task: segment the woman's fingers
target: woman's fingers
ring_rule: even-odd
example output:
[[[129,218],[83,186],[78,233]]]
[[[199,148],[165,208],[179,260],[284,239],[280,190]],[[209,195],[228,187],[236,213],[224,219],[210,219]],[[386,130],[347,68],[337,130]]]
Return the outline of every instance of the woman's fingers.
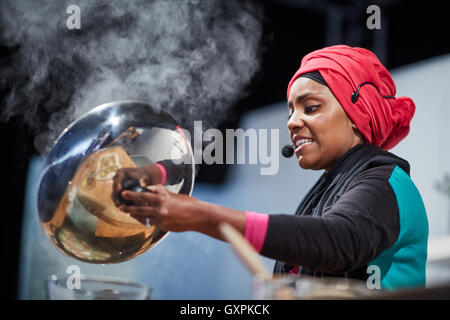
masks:
[[[121,193],[124,199],[133,201],[142,205],[155,206],[159,205],[160,203],[160,197],[158,194],[150,192],[139,192],[125,191]]]
[[[138,179],[139,175],[136,172],[135,168],[122,168],[118,170],[113,178],[113,183],[112,190],[113,188],[112,197],[113,201],[116,206],[119,207],[122,203],[123,200],[121,196],[121,192],[123,191],[123,183],[127,180],[131,179],[133,180]]]
[[[163,195],[167,196],[169,193],[167,190],[163,185],[159,184],[158,185],[154,185],[147,187],[148,190],[156,194]]]
[[[151,219],[150,224],[157,225],[161,222],[161,216],[164,212],[164,204],[169,194],[163,185],[153,185],[146,188],[150,191],[148,192],[135,192],[126,190],[121,193],[122,197],[127,200],[133,201],[135,205],[122,206],[121,210],[131,215],[131,216],[145,225],[149,224],[147,219]]]

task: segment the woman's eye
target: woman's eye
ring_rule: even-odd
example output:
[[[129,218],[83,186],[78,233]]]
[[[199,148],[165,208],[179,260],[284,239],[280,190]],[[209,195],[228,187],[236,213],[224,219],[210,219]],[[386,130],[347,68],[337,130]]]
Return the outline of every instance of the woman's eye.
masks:
[[[305,113],[311,113],[315,111],[319,106],[320,108],[320,105],[313,105],[309,106],[305,106]]]

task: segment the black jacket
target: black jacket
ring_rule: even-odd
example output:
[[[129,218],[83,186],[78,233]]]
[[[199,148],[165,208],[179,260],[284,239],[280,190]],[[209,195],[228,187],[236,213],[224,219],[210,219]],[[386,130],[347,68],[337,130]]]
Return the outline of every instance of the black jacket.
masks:
[[[363,279],[367,278],[367,264],[385,250],[394,244],[398,237],[400,228],[399,211],[395,194],[387,181],[396,165],[409,175],[410,168],[408,162],[375,146],[367,144],[360,144],[351,149],[339,159],[329,171],[323,174],[301,202],[294,215],[280,214],[270,215],[266,238],[260,254],[278,260],[275,265],[274,273],[287,273],[294,265],[299,265],[299,274],[319,276],[336,276]]]

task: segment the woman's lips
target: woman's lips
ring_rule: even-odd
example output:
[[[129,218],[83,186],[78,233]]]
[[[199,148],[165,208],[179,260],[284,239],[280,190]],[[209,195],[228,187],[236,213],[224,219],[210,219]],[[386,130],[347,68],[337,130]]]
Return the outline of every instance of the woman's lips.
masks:
[[[298,157],[298,154],[299,152],[310,145],[314,142],[314,139],[313,139],[309,137],[298,134],[294,134],[291,139],[293,144],[294,150]]]
[[[311,141],[305,142],[304,142],[300,145],[296,147],[295,152],[296,153],[297,153],[311,145],[314,141],[312,139]]]

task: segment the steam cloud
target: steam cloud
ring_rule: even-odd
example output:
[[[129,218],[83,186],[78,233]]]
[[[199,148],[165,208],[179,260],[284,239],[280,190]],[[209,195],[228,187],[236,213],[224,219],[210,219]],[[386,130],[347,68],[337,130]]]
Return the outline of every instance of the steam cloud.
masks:
[[[28,126],[36,133],[35,146],[39,152],[45,153],[52,142],[67,125],[97,105],[115,100],[141,100],[169,111],[183,126],[190,126],[186,121],[201,120],[212,126],[222,120],[234,102],[242,96],[258,69],[260,62],[260,51],[262,8],[253,1],[229,0],[173,0],[103,1],[81,0],[58,1],[46,0],[40,1],[2,0],[0,6],[0,39],[3,46],[14,48],[12,58],[0,65],[0,87],[7,93],[2,105],[1,118],[5,121],[15,116],[22,116]],[[69,16],[65,11],[69,5],[78,5],[81,10],[81,30],[68,30],[66,23]]]

